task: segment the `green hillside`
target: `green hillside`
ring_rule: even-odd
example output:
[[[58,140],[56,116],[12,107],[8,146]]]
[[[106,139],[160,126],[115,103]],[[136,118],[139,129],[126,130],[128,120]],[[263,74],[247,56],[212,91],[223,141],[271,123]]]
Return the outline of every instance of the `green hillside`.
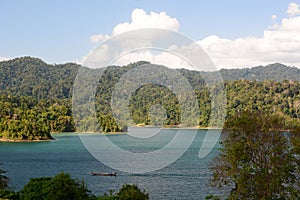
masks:
[[[25,139],[32,140],[50,138],[50,132],[69,132],[76,131],[72,111],[72,96],[74,80],[78,71],[81,66],[73,63],[50,65],[37,58],[23,57],[8,61],[0,62],[0,133],[0,137],[6,139]],[[298,81],[300,73],[298,68],[285,66],[280,64],[274,64],[263,67],[257,67],[246,69],[219,70],[221,75],[225,81],[227,100],[227,117],[244,110],[257,111],[267,111],[284,116],[287,122],[297,121],[300,115],[300,97],[299,93],[300,85]],[[176,95],[166,87],[154,84],[146,84],[132,93],[129,106],[130,113],[127,114],[127,118],[131,117],[136,124],[154,125],[159,122],[165,125],[177,125],[181,124],[180,104]],[[142,64],[147,64],[147,62],[139,62],[123,66],[111,66],[106,69],[99,81],[96,92],[96,106],[97,118],[103,132],[115,132],[122,131],[123,127],[122,121],[117,123],[112,113],[111,104],[111,97],[116,85],[124,74]],[[183,75],[195,91],[199,104],[200,119],[194,119],[190,116],[190,122],[197,120],[197,124],[202,127],[210,126],[211,108],[211,99],[209,89],[202,77],[201,73],[217,73],[215,72],[198,72],[178,68],[177,72]],[[165,111],[166,119],[152,119],[149,111],[159,103]],[[79,131],[91,131],[85,128],[87,124],[93,123],[91,118],[83,118],[78,125]],[[93,69],[83,68],[92,76],[96,76],[100,69]],[[81,83],[83,88],[89,83],[88,76],[86,80]],[[164,77],[155,77],[163,81]],[[89,95],[82,93],[84,97]],[[83,110],[86,105],[82,105]]]
[[[33,97],[38,99],[49,98],[60,98],[58,99],[70,98],[72,93],[72,86],[78,70],[80,66],[76,64],[71,63],[55,65],[50,65],[37,58],[25,57],[21,58],[17,58],[9,61],[0,62],[0,84],[1,88],[0,93],[5,94],[10,94],[14,96],[28,96]]]
[[[265,66],[260,66],[251,68],[237,69],[222,69],[219,71],[224,80],[253,80],[260,81],[271,80],[278,81],[291,80],[295,80],[300,81],[300,69],[295,67],[289,67],[279,63],[274,63],[276,64],[272,64]]]

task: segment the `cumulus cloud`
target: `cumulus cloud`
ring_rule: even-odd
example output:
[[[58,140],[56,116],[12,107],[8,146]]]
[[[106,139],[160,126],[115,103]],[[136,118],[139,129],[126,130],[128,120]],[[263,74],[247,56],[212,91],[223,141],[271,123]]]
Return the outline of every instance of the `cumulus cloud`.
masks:
[[[219,68],[235,68],[248,67],[260,65],[264,65],[276,62],[280,62],[286,64],[300,67],[300,16],[295,16],[298,5],[290,4],[287,11],[292,17],[282,19],[280,23],[272,26],[264,31],[262,37],[251,37],[239,38],[232,40],[218,37],[217,35],[210,36],[198,42],[207,52]]]
[[[164,29],[174,31],[178,31],[180,25],[177,19],[169,16],[166,12],[158,12],[160,13],[153,12],[147,13],[142,9],[134,9],[131,14],[131,21],[118,24],[113,28],[111,35],[95,34],[90,37],[90,41],[95,43],[100,42],[129,31],[146,28],[153,28]],[[189,65],[184,61],[169,53],[148,51],[147,50],[143,50],[138,52],[133,52],[123,56],[114,61],[114,64],[119,65],[125,65],[131,62],[134,62],[142,60],[149,61],[153,63],[179,67],[185,65]],[[103,66],[100,64],[107,62],[107,58],[112,58],[112,52],[108,49],[104,49],[101,47],[100,49],[96,49],[92,51],[79,62],[86,65],[90,67],[96,67]],[[162,38],[166,36],[160,32],[153,31],[145,31],[136,38],[140,38],[142,34],[145,39],[136,40],[132,41],[130,38],[128,42],[126,42],[126,36],[122,43],[122,49],[141,46],[152,46],[148,43],[154,38]],[[131,33],[134,34],[140,34],[138,33]]]
[[[137,29],[146,28],[158,28],[171,30],[176,31],[178,31],[179,27],[179,23],[177,19],[176,18],[172,18],[165,13],[167,12],[162,12],[158,13],[152,12],[148,14],[142,9],[135,9],[132,11],[131,18],[131,22],[129,23],[127,22],[118,24],[113,30],[113,35],[115,35],[129,31]]]
[[[251,67],[261,65],[265,65],[277,62],[289,65],[300,67],[300,15],[299,6],[294,3],[290,3],[287,9],[288,17],[279,20],[275,14],[271,16],[273,24],[262,31],[262,37],[243,37],[232,39],[223,38],[216,35],[209,36],[197,42],[207,53],[214,62],[218,68],[238,68]],[[152,12],[148,15],[143,9],[136,9],[132,11],[131,22],[126,22],[118,24],[112,31],[112,36],[118,35],[127,31],[142,28],[160,28],[169,29],[175,31],[179,30],[179,24],[178,20],[167,15],[165,12],[157,13]],[[117,59],[116,64],[122,65],[141,60],[145,60],[154,63],[178,68],[183,67],[190,68],[189,64],[180,58],[167,52],[138,51],[140,52],[133,52]],[[111,37],[107,35],[94,35],[92,41],[97,41]],[[179,47],[182,48],[182,52],[186,52],[185,48]],[[100,54],[105,56],[105,51]],[[140,46],[135,43],[134,46]],[[133,41],[137,44],[138,41]],[[169,51],[172,51],[171,46]],[[145,47],[144,41],[142,40]],[[180,52],[181,50],[176,49]],[[131,44],[126,44],[127,46]]]
[[[299,15],[300,15],[300,12],[299,5],[295,3],[290,3],[288,6],[288,7],[287,11],[286,11],[289,16],[292,17]]]
[[[9,58],[5,57],[1,57],[0,55],[0,62],[3,61],[9,60]]]
[[[90,38],[90,41],[94,43],[96,43],[107,40],[108,38],[109,40],[109,35],[95,34],[94,36],[93,34]]]
[[[150,14],[148,14],[142,9],[134,9],[131,14],[131,22],[127,22],[121,23],[115,26],[112,32],[112,36],[113,36],[129,31],[144,28],[157,28],[170,30],[174,31],[178,31],[179,27],[179,23],[177,19],[172,17],[168,16],[166,12],[154,13],[156,12],[150,12]],[[98,42],[106,40],[110,37],[109,35],[95,34],[90,37],[90,41],[93,42]]]
[[[192,66],[185,60],[178,56],[173,54],[170,52],[162,52],[158,53],[158,52],[149,51],[145,50],[145,51],[134,52],[121,57],[117,60],[115,62],[116,65],[125,65],[129,63],[136,62],[141,60],[146,61],[148,61],[154,64],[157,64],[167,66],[170,68],[186,68],[191,70],[195,70],[196,69]]]

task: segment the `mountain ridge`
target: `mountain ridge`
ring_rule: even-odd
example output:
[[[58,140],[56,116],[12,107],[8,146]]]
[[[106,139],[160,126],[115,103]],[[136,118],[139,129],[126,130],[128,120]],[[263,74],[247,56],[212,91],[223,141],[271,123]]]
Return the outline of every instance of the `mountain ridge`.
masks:
[[[72,95],[73,86],[78,70],[83,66],[75,63],[55,64],[48,64],[41,59],[27,56],[0,62],[0,94],[3,94],[15,96],[29,96],[38,99],[52,98],[55,99],[69,99]],[[294,67],[290,67],[279,63],[276,63],[265,66],[259,66],[250,68],[236,69],[223,69],[214,72],[194,71],[183,69],[177,69],[192,85],[194,87],[205,84],[203,79],[201,79],[201,75],[208,75],[214,73],[219,73],[224,81],[239,80],[246,80],[262,82],[268,80],[280,82],[287,80],[300,82],[300,69]],[[150,62],[140,61],[140,62],[132,63],[126,66],[109,66],[106,71],[110,74],[110,71],[120,71],[119,77],[123,73],[142,63],[148,63]]]
[[[224,80],[254,80],[259,81],[272,80],[276,81],[291,80],[295,80],[299,81],[300,69],[294,66],[293,67],[289,66],[279,63],[275,63],[264,66],[261,65],[259,66],[249,68],[233,69],[223,69],[219,70],[220,73]]]
[[[75,127],[72,110],[72,99],[74,80],[81,65],[71,63],[50,65],[38,58],[25,57],[6,61],[0,62],[0,102],[1,106],[0,113],[0,137],[9,138],[37,138],[33,133],[42,133],[49,134],[49,132],[77,131],[86,132],[92,131],[86,125],[95,123],[94,118],[89,118],[87,106],[90,102],[83,99],[90,98],[89,90],[83,89],[89,86],[89,78],[94,78],[98,73],[95,69],[83,68],[87,75],[80,84],[81,90],[79,101],[83,100],[79,107],[80,112],[74,113],[84,116]],[[285,116],[288,123],[300,117],[300,102],[299,85],[300,69],[289,67],[278,63],[264,67],[260,66],[252,68],[227,70],[223,69],[218,72],[203,72],[181,69],[177,70],[191,85],[199,102],[199,120],[189,115],[188,122],[197,122],[200,127],[214,126],[215,121],[211,121],[211,108],[212,102],[210,89],[216,89],[216,98],[224,98],[217,91],[216,87],[207,85],[201,75],[203,73],[219,73],[223,76],[227,102],[226,107],[227,116],[234,116],[237,112],[246,110],[255,111],[267,111]],[[136,124],[150,125],[157,122],[162,122],[166,125],[180,125],[180,103],[172,91],[166,87],[153,84],[146,84],[136,90],[131,97],[129,107],[130,112],[126,114],[126,118],[131,117]],[[100,75],[95,96],[95,109],[97,113],[97,119],[103,132],[117,132],[122,131],[126,124],[119,123],[115,120],[111,105],[111,98],[116,84],[120,81],[121,77],[134,68],[149,62],[142,61],[124,66],[110,66]],[[148,110],[157,104],[162,105],[166,112],[166,120],[151,118]],[[156,73],[150,74],[145,73],[141,76],[152,76],[162,81],[167,78],[163,74]],[[33,125],[38,129],[33,132],[23,130],[31,130]],[[173,74],[168,74],[170,79],[176,80]],[[160,111],[152,109],[153,113]],[[126,84],[125,89],[131,86]]]
[[[279,63],[274,63],[265,66],[261,65],[248,68],[229,69],[221,68],[220,70],[211,72],[201,71],[199,73],[220,73],[221,77],[225,80],[254,80],[258,81],[271,80],[277,81],[290,80],[295,80],[300,81],[300,69],[294,66],[289,66]],[[0,62],[0,79],[5,75],[5,71],[3,71],[4,67],[10,66],[14,69],[27,68],[32,65],[36,67],[32,69],[38,69],[37,72],[43,72],[46,68],[51,70],[55,68],[59,70],[66,70],[65,75],[69,75],[70,71],[73,66],[73,70],[77,72],[78,68],[83,66],[82,65],[75,63],[70,62],[61,64],[49,64],[39,58],[27,56],[25,57],[21,57],[3,61]],[[40,77],[48,79],[45,75]],[[74,78],[74,72],[71,77]],[[21,72],[24,73],[24,71]]]

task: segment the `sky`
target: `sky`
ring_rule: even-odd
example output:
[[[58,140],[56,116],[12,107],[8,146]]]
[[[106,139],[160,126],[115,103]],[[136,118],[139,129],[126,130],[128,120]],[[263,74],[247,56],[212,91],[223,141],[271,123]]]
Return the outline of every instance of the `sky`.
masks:
[[[14,0],[0,0],[0,60],[5,60],[23,56],[37,57],[49,63],[59,63],[74,62],[81,63],[88,54],[102,42],[119,34],[139,28],[164,28],[178,32],[190,38],[199,44],[210,57],[218,68],[239,68],[263,65],[279,62],[291,66],[300,67],[300,0],[287,1],[283,0],[238,0],[228,0],[194,1],[190,0],[182,1],[166,0],[162,1],[156,0],[113,0],[107,1],[93,0],[63,1],[53,0],[49,1],[31,0],[22,1]],[[171,60],[164,57],[166,61]]]

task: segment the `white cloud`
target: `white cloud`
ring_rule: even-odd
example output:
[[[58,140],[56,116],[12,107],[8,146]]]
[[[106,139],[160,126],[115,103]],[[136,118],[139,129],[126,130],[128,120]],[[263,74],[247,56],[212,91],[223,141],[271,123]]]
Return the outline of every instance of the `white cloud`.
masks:
[[[176,18],[172,18],[165,13],[167,12],[162,12],[158,13],[152,12],[148,14],[142,9],[134,9],[131,14],[131,22],[129,23],[127,22],[118,24],[113,30],[113,35],[115,35],[129,31],[137,29],[146,28],[158,28],[171,30],[176,31],[178,31],[179,27],[179,23],[177,19]]]
[[[96,43],[107,40],[107,38],[108,40],[110,36],[108,35],[104,35],[100,34],[96,35],[97,34],[93,35],[90,37],[90,41],[94,43]]]
[[[91,42],[98,42],[103,41],[126,32],[138,29],[149,28],[153,28],[164,29],[174,31],[178,31],[180,25],[177,19],[172,17],[168,16],[166,12],[154,13],[156,12],[151,12],[148,14],[142,9],[134,9],[131,14],[131,21],[118,24],[113,29],[111,35],[107,35],[97,34],[91,36],[90,39]],[[115,60],[113,64],[120,65],[125,65],[129,63],[138,61],[143,60],[158,64],[162,64],[170,66],[182,66],[183,61],[168,53],[154,53],[150,51],[144,50],[145,51],[133,52]],[[92,51],[79,62],[91,67],[98,67],[103,65],[101,64],[109,61],[107,59],[112,57],[113,52],[108,48],[103,49],[103,47]],[[133,34],[141,34],[135,37],[139,38],[139,40],[134,40],[134,45],[132,40],[126,41],[126,37],[121,41],[123,51],[127,48],[143,46],[151,46],[151,43],[148,43],[154,38],[161,38],[166,36],[160,32],[151,31],[132,33]],[[141,39],[141,35],[146,39]],[[119,55],[115,51],[115,55]]]
[[[299,15],[300,15],[300,12],[299,5],[295,3],[290,3],[288,6],[288,7],[287,11],[286,11],[289,16],[292,17]]]
[[[219,68],[233,68],[250,67],[260,65],[264,65],[276,62],[280,62],[288,65],[292,65],[300,67],[300,16],[291,17],[282,19],[281,24],[275,24],[264,31],[262,37],[251,37],[239,38],[232,40],[221,38],[217,36],[210,36],[198,42],[207,52]],[[287,12],[295,14],[295,8],[292,13],[290,4]]]
[[[144,61],[148,61],[152,63],[153,64],[157,64],[167,66],[171,68],[187,68],[192,70],[196,70],[191,65],[181,58],[169,52],[164,52],[157,54],[157,52],[155,52],[146,50],[144,51],[134,52],[121,57],[117,60],[116,60],[114,64],[119,65],[126,65],[126,64],[135,62],[143,60]]]
[[[234,39],[230,39],[222,38],[216,35],[209,36],[197,42],[208,54],[218,68],[237,68],[250,67],[278,62],[289,65],[300,67],[300,15],[299,6],[294,3],[290,3],[286,12],[289,14],[289,17],[281,19],[281,21],[270,26],[263,30],[261,37],[242,37]],[[112,31],[112,36],[128,31],[141,28],[160,28],[169,29],[175,31],[179,30],[179,23],[176,18],[169,17],[165,12],[157,13],[152,12],[148,15],[143,9],[135,9],[132,13],[131,22],[126,22],[118,24]],[[115,64],[125,65],[132,62],[143,60],[158,64],[163,64],[172,67],[180,67],[184,66],[190,68],[185,61],[167,52],[161,52],[142,51],[138,52],[133,52],[118,59]],[[110,36],[93,35],[93,42],[104,38],[106,39]],[[271,16],[272,20],[277,20],[277,16],[275,14]],[[183,48],[179,50],[179,52],[186,52]],[[107,55],[103,51],[101,55]],[[134,43],[138,43],[140,41],[134,41]],[[140,45],[134,44],[135,47]],[[142,41],[144,46],[145,46],[144,41]],[[127,46],[131,44],[126,44]]]
[[[3,61],[10,60],[10,58],[5,57],[1,57],[0,55],[0,62]]]
[[[168,16],[166,12],[154,13],[156,12],[150,12],[150,14],[148,14],[142,9],[134,9],[131,14],[131,22],[127,22],[121,23],[115,26],[112,32],[112,37],[113,36],[129,31],[144,28],[157,28],[170,30],[174,31],[178,31],[179,27],[179,23],[177,19],[172,17]],[[107,35],[97,34],[90,36],[90,41],[93,42],[98,42],[106,40],[110,38],[111,36]]]

